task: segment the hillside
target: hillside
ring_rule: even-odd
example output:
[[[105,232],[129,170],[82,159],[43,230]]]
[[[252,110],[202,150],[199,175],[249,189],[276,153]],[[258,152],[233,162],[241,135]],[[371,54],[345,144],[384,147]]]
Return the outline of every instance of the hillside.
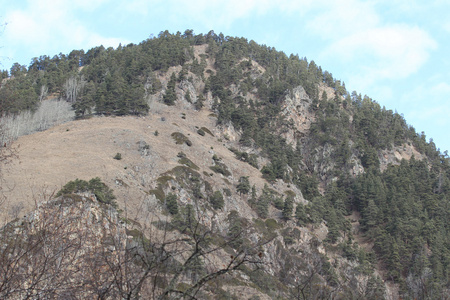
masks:
[[[213,34],[196,35],[187,30],[184,35],[164,32],[155,38],[116,49],[99,47],[55,58],[41,57],[28,67],[11,70],[13,78],[4,82],[1,88],[3,120],[3,151],[12,150],[14,154],[2,167],[3,185],[2,221],[6,222],[42,209],[69,180],[98,178],[114,191],[118,207],[116,224],[129,230],[127,242],[136,253],[152,253],[168,241],[184,251],[169,253],[177,263],[157,263],[158,273],[150,272],[145,266],[124,284],[143,279],[128,295],[158,298],[241,299],[242,292],[249,299],[394,299],[399,298],[446,299],[449,291],[450,247],[449,232],[450,166],[447,154],[442,154],[398,114],[384,108],[367,96],[345,90],[345,85],[311,61],[239,38]],[[13,139],[19,127],[35,128],[38,132]],[[113,298],[124,292],[116,281],[105,296]],[[63,106],[53,109],[61,101],[70,103],[78,120],[61,123],[70,118],[70,108]],[[69,193],[93,192],[100,202],[103,194],[76,188]],[[141,264],[127,261],[123,266],[138,268]],[[227,266],[224,256],[232,258],[229,267],[220,269],[219,265]],[[3,250],[3,259],[10,259],[12,254]],[[28,109],[39,111],[20,118]],[[164,285],[155,284],[164,273]],[[127,255],[135,252],[116,246]],[[65,290],[73,283],[64,282]],[[59,124],[48,129],[50,123]]]

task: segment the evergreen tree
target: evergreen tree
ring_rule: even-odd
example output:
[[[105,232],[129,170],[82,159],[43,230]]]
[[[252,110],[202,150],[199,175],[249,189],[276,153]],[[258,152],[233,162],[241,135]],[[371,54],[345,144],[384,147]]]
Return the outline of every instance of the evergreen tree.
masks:
[[[210,198],[210,202],[214,209],[222,209],[224,205],[224,199],[222,193],[219,191],[215,191],[211,197]]]
[[[170,214],[174,215],[178,214],[178,208],[177,197],[175,194],[171,193],[170,193],[166,196],[165,203],[166,201],[166,206]]]
[[[239,182],[236,188],[238,193],[241,195],[244,194],[248,194],[250,190],[250,187],[249,176],[241,176],[239,180]]]
[[[284,220],[288,220],[292,217],[294,206],[294,199],[291,197],[287,197],[284,202],[283,210],[282,211],[282,215]]]
[[[307,224],[308,223],[308,219],[304,205],[300,203],[300,204],[297,205],[295,211],[295,217],[299,226],[303,226]]]
[[[329,241],[332,243],[336,243],[337,239],[341,236],[339,230],[338,219],[334,209],[332,209],[328,211],[328,215],[326,218],[328,230],[327,239]]]
[[[163,100],[165,104],[171,106],[175,105],[175,101],[177,100],[175,88],[176,84],[176,76],[173,72],[168,83],[165,95],[163,96]]]

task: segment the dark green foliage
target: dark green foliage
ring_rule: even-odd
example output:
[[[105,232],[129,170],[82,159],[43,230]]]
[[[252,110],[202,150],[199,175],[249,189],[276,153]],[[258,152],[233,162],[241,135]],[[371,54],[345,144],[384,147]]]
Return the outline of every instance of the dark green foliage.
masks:
[[[298,176],[296,177],[294,181],[299,188],[301,189],[303,196],[307,199],[311,199],[319,195],[318,185],[318,181],[314,176],[305,174],[304,172],[299,172]]]
[[[243,161],[248,163],[253,166],[253,167],[258,168],[257,155],[255,154],[249,154],[246,152],[242,152],[234,148],[229,148],[229,150],[233,152],[236,156],[236,158]]]
[[[179,158],[178,163],[179,163],[193,169],[198,171],[200,168],[194,163],[189,159],[186,157],[184,156]],[[179,154],[180,156],[180,153]]]
[[[117,153],[113,158],[117,160],[121,160],[122,158],[122,157],[121,153]]]
[[[273,195],[267,185],[265,185],[261,195],[259,197],[254,205],[254,208],[259,217],[263,218],[267,218],[269,206],[273,199]]]
[[[226,196],[230,197],[232,194],[230,189],[226,188],[224,188],[223,191]]]
[[[229,226],[228,229],[227,236],[229,240],[229,245],[237,250],[244,242],[242,233],[243,231],[243,221],[238,212],[234,210],[233,210],[228,214],[228,218],[227,218]]]
[[[269,199],[265,197],[261,196],[257,201],[255,204],[255,210],[259,217],[263,218],[267,218],[268,214],[269,203]]]
[[[240,195],[244,194],[248,194],[250,190],[250,187],[249,176],[241,176],[239,180],[239,182],[237,186],[236,187],[237,191]]]
[[[177,197],[175,194],[171,193],[170,193],[165,197],[166,206],[170,214],[175,215],[178,213],[178,208]]]
[[[202,107],[203,109],[205,99],[203,95],[204,94],[200,94],[197,99],[197,100],[194,105],[196,110],[201,110]]]
[[[287,197],[284,202],[283,210],[282,213],[283,219],[288,220],[292,217],[294,206],[294,199],[291,197]]]
[[[148,106],[144,99],[145,93],[153,94],[161,89],[161,84],[152,72],[160,70],[165,71],[171,66],[181,65],[192,56],[191,43],[186,37],[177,34],[173,35],[166,31],[159,34],[157,38],[149,39],[138,45],[130,44],[125,47],[111,48],[106,49],[102,46],[93,48],[86,52],[82,50],[74,50],[68,55],[61,54],[53,57],[43,56],[34,59],[28,68],[15,64],[11,70],[11,74],[18,80],[13,80],[8,83],[8,88],[0,90],[1,97],[8,105],[2,105],[2,112],[6,111],[15,113],[20,110],[32,108],[37,102],[41,87],[47,87],[49,95],[54,94],[65,95],[64,85],[67,79],[80,73],[87,84],[80,91],[73,105],[78,117],[90,112],[94,107],[97,114],[115,115],[134,114],[144,114],[148,112]],[[168,104],[172,104],[176,99],[176,94],[174,99],[173,87],[169,86],[170,91],[165,100]],[[17,84],[24,81],[18,78],[25,78],[27,88],[20,87],[21,92],[17,92]],[[10,98],[15,99],[14,106],[9,105]],[[79,67],[84,67],[80,72]],[[31,90],[35,91],[30,94]]]
[[[215,191],[212,195],[209,200],[211,204],[214,209],[222,209],[224,205],[224,199],[222,193],[219,191]]]
[[[413,159],[408,162],[403,160],[399,166],[390,166],[384,173],[368,172],[356,180],[353,189],[353,206],[362,213],[361,226],[374,241],[374,247],[379,258],[386,263],[391,279],[401,282],[407,271],[413,276],[420,277],[422,271],[413,268],[418,257],[422,257],[424,247],[428,247],[432,253],[426,259],[434,259],[434,264],[430,265],[431,274],[440,275],[426,281],[428,285],[448,280],[450,274],[446,270],[450,265],[450,248],[448,221],[450,213],[448,209],[448,189],[442,189],[443,183],[448,180],[442,171],[448,169],[448,163],[444,163],[438,168],[428,166],[425,162]],[[436,210],[437,206],[442,209]],[[445,174],[450,174],[446,170]]]
[[[218,173],[223,175],[227,177],[231,175],[231,174],[228,170],[227,166],[223,163],[219,162],[220,163],[216,163],[214,166],[210,166],[210,169],[216,173]]]
[[[9,113],[16,114],[23,110],[34,110],[38,104],[38,95],[32,85],[32,79],[27,76],[20,75],[13,80],[9,80],[4,84],[0,90],[0,114]]]
[[[227,167],[215,153],[212,158],[213,158],[214,164],[213,166],[210,166],[210,169],[216,173],[217,173],[221,174],[227,177],[232,175],[231,174]]]
[[[163,100],[165,104],[170,106],[175,105],[175,102],[177,99],[175,88],[176,83],[177,81],[175,73],[172,73],[171,77],[167,85],[167,87]]]
[[[156,37],[147,39],[138,45],[131,44],[117,49],[96,47],[88,51],[74,50],[69,55],[43,56],[33,59],[28,68],[15,63],[10,71],[14,79],[5,81],[0,90],[0,113],[14,114],[26,109],[33,110],[38,106],[41,88],[48,88],[48,94],[66,97],[65,82],[74,78],[82,85],[72,104],[76,114],[79,118],[93,113],[108,115],[144,114],[149,112],[145,97],[161,91],[164,87],[157,78],[173,66],[182,66],[182,71],[177,75],[172,73],[162,100],[167,104],[174,105],[176,101],[176,83],[181,80],[189,80],[189,71],[204,79],[207,56],[215,62],[215,72],[209,72],[204,91],[199,93],[194,106],[198,111],[203,108],[206,93],[212,93],[214,114],[218,124],[232,124],[239,134],[243,152],[231,148],[238,159],[258,168],[257,156],[251,152],[254,148],[268,163],[260,170],[269,183],[281,179],[300,188],[304,197],[310,202],[306,205],[298,204],[295,210],[295,219],[299,225],[326,223],[329,231],[327,242],[333,244],[345,237],[338,247],[347,258],[358,261],[364,266],[375,257],[357,250],[350,237],[349,222],[343,217],[356,211],[361,215],[360,228],[368,241],[373,242],[376,256],[385,267],[390,279],[398,281],[405,298],[441,298],[443,287],[448,286],[450,265],[449,219],[450,173],[448,153],[440,153],[433,141],[427,142],[424,132],[419,134],[397,113],[386,109],[368,97],[354,92],[348,93],[343,82],[334,79],[330,72],[324,71],[312,61],[284,53],[242,38],[227,37],[213,33],[195,35],[191,32],[172,34],[165,30]],[[302,86],[310,98],[309,112],[314,114],[314,120],[307,134],[297,136],[297,144],[290,145],[283,137],[288,130],[294,129],[292,122],[280,114],[284,98],[297,86]],[[181,165],[162,176],[168,178],[152,191],[162,202],[166,199],[162,187],[167,188],[171,179],[190,191],[196,199],[204,198],[202,187],[209,196],[212,192],[193,169],[195,165],[185,157],[179,157]],[[292,217],[293,210],[288,196],[284,202],[266,186],[258,198],[255,187],[247,200],[260,217],[267,218],[270,204],[282,210],[285,218]],[[390,166],[384,172],[380,172],[381,151],[403,145],[413,146],[426,158],[422,161],[402,161],[400,166]],[[65,189],[67,193],[95,189],[98,200],[115,203],[107,197],[108,189],[98,184],[77,180]],[[365,298],[382,298],[379,279],[370,277]],[[174,216],[181,228],[192,221],[193,206],[180,208],[180,213]],[[225,164],[216,155],[212,170],[225,176],[231,175]],[[207,54],[198,59],[193,56],[192,46],[208,44]],[[172,133],[176,143],[191,145],[191,141],[180,133]],[[250,194],[249,184],[240,181],[236,190],[242,194]],[[355,162],[363,165],[364,173],[356,177],[351,176]],[[336,95],[319,94],[318,83],[334,90]],[[265,72],[259,75],[255,73],[254,63],[263,67]],[[411,289],[411,282],[420,282],[421,289]],[[202,126],[198,134],[213,134]],[[329,273],[323,275],[332,278],[331,268],[323,268]],[[186,93],[185,98],[192,101],[193,95]],[[224,194],[231,197],[231,191],[224,189]],[[235,93],[233,87],[238,87],[241,93]],[[362,267],[366,273],[371,268]]]
[[[204,130],[200,129],[198,129],[197,132],[199,135],[204,136],[206,135],[204,134],[206,134]]]
[[[326,240],[327,241],[334,244],[340,236],[340,231],[339,222],[338,218],[334,209],[329,209],[326,218],[327,222],[328,232]]]
[[[282,211],[284,207],[284,202],[282,197],[273,197],[272,201],[271,202],[272,205],[277,209]]]
[[[165,194],[161,187],[159,185],[158,188],[151,190],[150,189],[148,193],[151,195],[154,195],[159,201],[163,202],[165,198]]]
[[[189,146],[193,145],[192,144],[192,142],[183,134],[179,132],[173,132],[171,135],[172,137],[175,141],[175,143],[181,145],[181,144],[185,144]]]
[[[105,184],[97,177],[88,181],[77,179],[73,181],[68,182],[55,196],[60,196],[68,194],[89,192],[95,195],[98,201],[102,203],[108,204],[116,208],[118,207],[115,200],[116,198],[113,193],[113,190],[111,189]]]
[[[204,131],[204,132],[209,134],[210,135],[214,137],[214,135],[209,129],[205,127],[201,127],[200,130]]]
[[[308,218],[306,212],[305,207],[303,204],[299,204],[296,206],[295,213],[295,217],[299,226],[303,226],[307,224],[308,222]]]
[[[189,103],[193,103],[192,102],[191,96],[189,91],[188,90],[185,94],[185,98],[187,102],[188,101]]]
[[[182,233],[187,234],[192,234],[197,228],[195,227],[199,225],[199,224],[195,216],[195,211],[194,207],[190,204],[187,205],[179,209],[179,213],[173,216],[172,223],[173,227]]]

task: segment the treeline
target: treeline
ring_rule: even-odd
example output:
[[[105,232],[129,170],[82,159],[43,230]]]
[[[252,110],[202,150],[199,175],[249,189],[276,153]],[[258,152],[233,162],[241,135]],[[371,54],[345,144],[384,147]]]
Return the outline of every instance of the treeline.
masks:
[[[327,241],[332,244],[340,241],[340,248],[345,257],[374,263],[375,257],[358,254],[350,223],[345,217],[356,211],[361,214],[361,228],[368,239],[374,243],[376,255],[388,270],[389,279],[400,283],[402,293],[411,297],[439,297],[449,286],[450,250],[448,221],[450,169],[447,153],[441,154],[433,142],[427,142],[423,133],[419,134],[397,113],[383,107],[368,97],[346,91],[345,85],[311,62],[292,55],[288,57],[272,48],[255,44],[244,39],[218,37],[209,48],[209,55],[215,57],[217,74],[208,78],[206,89],[215,99],[213,108],[218,114],[218,124],[229,122],[242,132],[240,143],[244,146],[259,147],[270,162],[260,170],[268,181],[280,179],[296,184],[301,188],[306,199],[310,200],[308,205],[298,205],[295,210],[295,218],[299,224],[326,222],[329,230]],[[289,128],[289,122],[280,115],[281,105],[288,92],[299,85],[303,86],[314,104],[310,107],[316,118],[308,135],[299,139],[297,145],[288,145],[280,133]],[[380,172],[379,154],[381,150],[390,149],[407,144],[412,145],[427,159],[403,161],[400,166],[391,166],[384,172]],[[314,165],[320,157],[313,155],[327,148],[330,153],[328,174],[324,193],[319,193],[318,184],[321,179],[315,170]],[[352,158],[360,162],[365,172],[359,177],[349,176],[354,164]],[[326,93],[319,95],[318,84],[334,88],[335,97],[329,99]],[[252,73],[252,60],[257,62],[267,70],[259,77]],[[246,101],[244,97],[249,92],[256,93],[258,101]],[[241,93],[237,95],[232,93],[231,86],[237,86]]]
[[[149,38],[138,45],[132,44],[125,46],[120,46],[116,49],[101,46],[93,48],[86,52],[82,50],[74,50],[68,55],[60,54],[53,57],[45,56],[34,58],[28,67],[17,64],[13,65],[10,72],[2,71],[2,79],[6,79],[10,76],[15,80],[5,80],[0,91],[0,112],[15,114],[23,110],[35,109],[40,101],[49,96],[59,97],[72,103],[78,116],[93,112],[97,114],[116,115],[139,114],[147,113],[149,108],[143,96],[156,92],[161,86],[151,80],[155,77],[151,73],[157,70],[165,71],[171,66],[182,65],[193,56],[191,47],[195,42],[191,32],[187,31],[184,35],[179,34],[173,35],[166,31],[159,34],[158,38]]]
[[[418,281],[427,283],[428,291],[442,291],[449,286],[449,242],[448,221],[450,167],[447,153],[441,154],[432,141],[427,142],[423,133],[419,134],[397,113],[383,107],[368,97],[346,91],[345,85],[315,63],[297,55],[288,55],[273,48],[240,38],[226,36],[212,32],[195,35],[191,29],[182,33],[163,32],[140,43],[112,48],[96,47],[87,51],[73,51],[68,55],[61,54],[52,58],[45,56],[33,59],[29,67],[15,64],[9,73],[4,70],[1,75],[4,80],[0,89],[0,113],[15,113],[27,109],[35,109],[39,101],[52,94],[71,103],[78,117],[93,113],[108,115],[145,114],[149,110],[145,97],[162,90],[163,86],[156,77],[155,71],[165,72],[172,66],[182,66],[182,71],[170,77],[163,99],[168,106],[176,102],[175,87],[190,71],[205,80],[205,89],[199,93],[195,108],[200,109],[207,94],[211,93],[218,124],[231,123],[240,133],[241,146],[259,148],[269,162],[261,168],[262,175],[270,182],[280,179],[298,186],[310,204],[296,207],[295,216],[299,224],[326,222],[329,230],[328,241],[333,244],[341,240],[344,253],[350,258],[355,258],[351,227],[345,217],[355,211],[360,212],[363,231],[373,242],[378,256],[388,269],[390,278],[401,283],[405,293],[420,293],[413,287]],[[311,99],[310,112],[316,118],[308,133],[298,138],[295,145],[288,144],[282,134],[293,127],[280,113],[285,96],[298,86],[302,86]],[[406,144],[412,145],[426,158],[422,161],[402,162],[400,166],[392,166],[380,173],[379,151]],[[197,60],[192,52],[195,45],[207,45],[207,53]],[[349,175],[357,162],[365,169],[363,175],[356,177]],[[207,58],[215,62],[215,71],[204,77]],[[333,89],[334,97],[323,92],[319,94],[319,84]],[[318,170],[317,161],[327,158],[326,168]],[[418,268],[414,262],[421,257],[423,264]],[[259,72],[253,62],[265,69]],[[319,182],[325,192],[319,193]],[[10,74],[14,79],[6,79]]]
[[[438,298],[439,292],[444,288],[448,289],[450,281],[450,223],[450,208],[449,204],[450,194],[450,167],[448,162],[440,165],[434,164],[430,166],[426,161],[419,161],[413,158],[409,161],[403,160],[399,166],[391,166],[384,172],[369,171],[355,180],[353,192],[353,205],[356,210],[360,211],[362,216],[361,225],[367,236],[373,238],[375,250],[388,269],[390,278],[401,283],[403,287],[411,293],[411,298]],[[421,292],[426,294],[417,294],[420,285]]]

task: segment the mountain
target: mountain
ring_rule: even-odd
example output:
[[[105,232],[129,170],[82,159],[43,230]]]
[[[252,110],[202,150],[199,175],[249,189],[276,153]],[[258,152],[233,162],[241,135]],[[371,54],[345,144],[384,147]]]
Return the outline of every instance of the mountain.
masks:
[[[188,29],[184,34],[164,32],[139,44],[106,49],[100,46],[87,51],[75,50],[68,55],[35,58],[29,67],[16,65],[9,72],[3,71],[0,93],[1,105],[3,201],[2,219],[10,222],[2,228],[1,258],[5,267],[0,271],[0,295],[12,298],[36,297],[63,298],[72,293],[78,297],[120,298],[277,299],[394,299],[398,298],[447,299],[450,289],[449,273],[450,265],[450,167],[447,153],[441,153],[398,114],[384,108],[367,96],[347,91],[345,85],[311,61],[241,38],[227,37],[213,33],[195,35]],[[47,270],[56,268],[70,275],[71,281]],[[99,275],[96,279],[79,276],[88,269]],[[42,215],[61,216],[44,222]],[[95,243],[91,240],[101,232],[104,238]],[[36,256],[41,263],[28,264]]]

